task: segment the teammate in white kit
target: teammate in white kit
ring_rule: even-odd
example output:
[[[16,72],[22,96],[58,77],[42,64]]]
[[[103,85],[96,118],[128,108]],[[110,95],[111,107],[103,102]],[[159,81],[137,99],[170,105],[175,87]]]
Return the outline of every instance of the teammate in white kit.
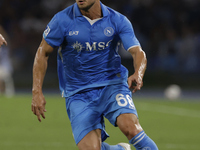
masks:
[[[158,150],[156,144],[146,135],[138,121],[138,115],[132,99],[131,87],[134,93],[141,88],[143,84],[142,80],[145,72],[147,60],[144,52],[141,48],[140,44],[135,36],[131,23],[125,16],[104,5],[98,0],[76,0],[75,4],[56,14],[49,23],[43,34],[43,39],[36,54],[33,69],[33,88],[32,111],[41,122],[41,115],[44,119],[45,106],[46,102],[42,92],[42,85],[47,67],[47,61],[50,53],[57,47],[59,47],[57,60],[60,91],[62,95],[66,100],[66,106],[68,115],[70,120],[75,141],[80,150],[130,150],[130,146],[125,143],[120,143],[112,146],[104,142],[108,135],[105,130],[104,117],[106,117],[114,126],[118,126],[128,139],[130,144],[133,144],[137,150]],[[122,43],[125,49],[130,52],[133,57],[135,73],[128,78],[128,71],[125,67],[121,65],[121,61],[118,51],[119,43]],[[136,83],[135,87],[132,83]]]

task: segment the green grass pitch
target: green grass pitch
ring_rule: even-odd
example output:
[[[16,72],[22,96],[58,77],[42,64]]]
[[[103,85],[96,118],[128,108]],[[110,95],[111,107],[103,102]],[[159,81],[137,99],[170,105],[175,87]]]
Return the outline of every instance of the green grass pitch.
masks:
[[[45,94],[47,103],[46,107],[47,111],[45,120],[43,119],[41,123],[37,121],[37,117],[31,113],[31,95],[25,94],[21,94],[9,99],[2,96],[0,96],[0,150],[78,150],[73,139],[70,123],[68,119],[65,107],[65,100],[58,95],[51,95]],[[141,125],[145,131],[157,144],[160,150],[196,150],[200,149],[200,101],[192,101],[186,100],[170,101],[162,99],[139,98],[135,98],[134,101],[138,112]],[[115,144],[121,142],[128,142],[126,138],[119,130],[120,129],[113,127],[106,119],[106,130],[111,136],[105,141],[110,144]],[[134,150],[134,147],[131,148]]]

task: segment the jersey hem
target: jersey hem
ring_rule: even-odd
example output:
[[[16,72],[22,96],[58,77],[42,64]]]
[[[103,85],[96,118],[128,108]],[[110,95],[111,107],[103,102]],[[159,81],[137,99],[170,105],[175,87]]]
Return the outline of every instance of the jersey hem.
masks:
[[[66,91],[61,91],[62,98],[63,97],[65,97],[66,98],[71,96],[83,90],[90,88],[101,87],[109,85],[117,84],[122,83],[127,83],[127,79],[121,79],[119,80],[105,81],[101,83],[96,83],[88,85],[78,89],[71,92],[67,92],[66,94]]]

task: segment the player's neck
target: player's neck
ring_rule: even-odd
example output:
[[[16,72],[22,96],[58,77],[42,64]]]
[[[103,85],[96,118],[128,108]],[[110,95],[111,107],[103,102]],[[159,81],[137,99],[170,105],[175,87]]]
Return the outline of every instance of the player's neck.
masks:
[[[82,10],[84,9],[80,10],[82,14],[83,15],[91,19],[92,20],[97,19],[102,17],[102,14],[101,7],[100,3],[95,3],[91,8],[87,10]]]

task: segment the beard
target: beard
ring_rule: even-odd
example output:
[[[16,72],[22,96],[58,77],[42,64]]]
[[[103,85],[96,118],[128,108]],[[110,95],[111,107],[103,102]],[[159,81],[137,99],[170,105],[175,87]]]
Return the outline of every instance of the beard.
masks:
[[[93,2],[87,6],[83,7],[78,7],[82,10],[87,11],[93,6],[95,2]]]

